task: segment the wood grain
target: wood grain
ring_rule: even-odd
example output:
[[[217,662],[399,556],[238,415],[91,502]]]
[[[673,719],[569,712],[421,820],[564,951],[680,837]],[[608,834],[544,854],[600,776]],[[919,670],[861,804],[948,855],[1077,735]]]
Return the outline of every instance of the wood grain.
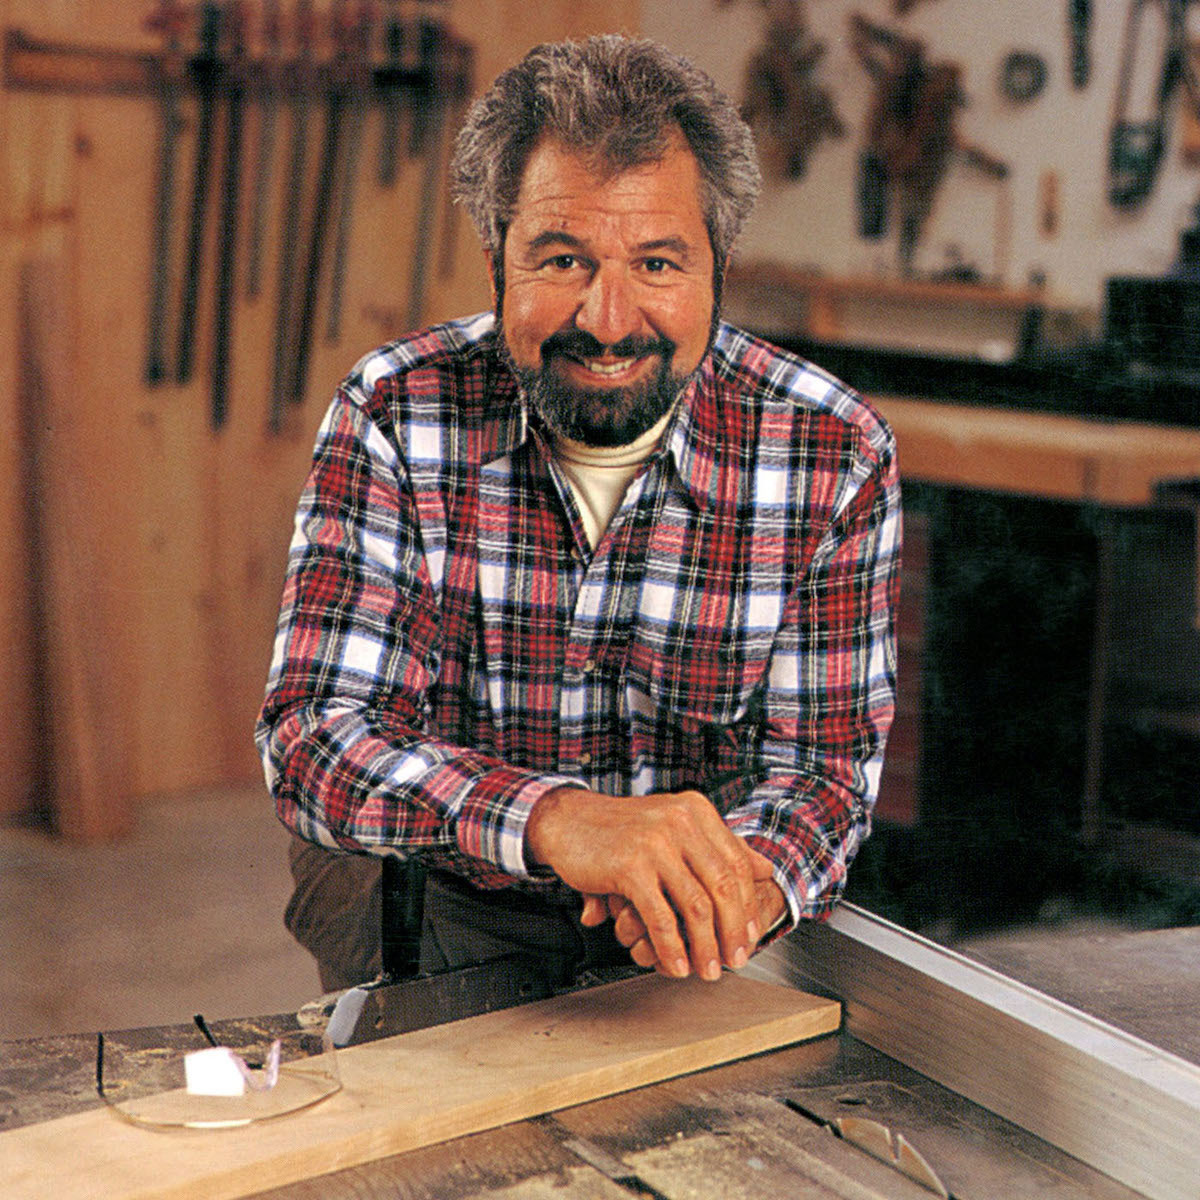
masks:
[[[45,664],[39,659],[37,619],[31,581],[38,553],[30,532],[31,458],[29,414],[23,396],[25,365],[16,351],[20,334],[22,273],[31,258],[65,254],[74,186],[74,101],[69,98],[41,98],[41,102],[0,89],[0,331],[10,352],[0,355],[0,690],[5,698],[4,722],[0,722],[0,758],[6,767],[0,777],[0,814],[20,813],[46,802],[51,769],[41,754],[44,717],[42,686]],[[46,32],[66,33],[75,17],[74,0],[7,0],[0,8],[5,28],[26,22],[36,12]]]
[[[337,1062],[345,1090],[323,1105],[276,1121],[219,1133],[158,1133],[129,1126],[100,1109],[0,1135],[0,1190],[7,1200],[37,1200],[48,1195],[89,1197],[98,1200],[214,1200],[247,1195],[712,1066],[836,1030],[840,1019],[839,1004],[790,989],[727,974],[718,984],[643,977],[340,1051]]]
[[[88,490],[81,486],[87,476],[86,464],[76,453],[79,444],[62,433],[71,426],[77,393],[64,299],[70,284],[61,258],[43,257],[26,263],[20,273],[18,298],[21,381],[30,433],[29,531],[36,551],[30,581],[37,634],[40,700],[44,716],[42,759],[56,801],[58,827],[66,835],[87,841],[126,833],[132,820],[122,789],[128,766],[128,744],[114,718],[110,696],[89,664],[94,654],[113,654],[117,643],[121,610],[112,608],[111,595],[99,586],[104,539]]]

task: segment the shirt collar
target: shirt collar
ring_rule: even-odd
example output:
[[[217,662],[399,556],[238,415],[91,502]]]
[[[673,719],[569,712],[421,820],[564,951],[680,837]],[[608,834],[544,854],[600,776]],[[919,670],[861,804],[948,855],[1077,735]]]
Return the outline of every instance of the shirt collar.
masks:
[[[718,376],[714,351],[711,347],[682,396],[675,418],[664,439],[664,445],[673,463],[679,485],[701,511],[719,511],[736,508],[744,482],[744,472],[738,469],[738,415],[745,416],[741,398],[730,394]],[[719,347],[722,326],[713,347]]]

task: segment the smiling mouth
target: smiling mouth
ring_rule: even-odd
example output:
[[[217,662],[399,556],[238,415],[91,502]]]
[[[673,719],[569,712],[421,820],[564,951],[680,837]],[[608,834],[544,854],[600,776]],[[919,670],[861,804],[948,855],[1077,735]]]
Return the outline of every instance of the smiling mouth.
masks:
[[[611,360],[602,360],[591,358],[581,358],[569,355],[571,361],[581,366],[590,373],[602,377],[611,377],[619,375],[627,371],[642,360],[634,357]]]
[[[554,370],[554,362],[558,359],[558,370],[571,373],[579,385],[590,379],[600,386],[619,387],[631,383],[644,376],[646,367],[657,360],[664,364],[669,364],[675,351],[675,344],[664,337],[630,335],[610,345],[605,345],[587,331],[566,328],[550,336],[541,345],[542,361],[546,368]]]

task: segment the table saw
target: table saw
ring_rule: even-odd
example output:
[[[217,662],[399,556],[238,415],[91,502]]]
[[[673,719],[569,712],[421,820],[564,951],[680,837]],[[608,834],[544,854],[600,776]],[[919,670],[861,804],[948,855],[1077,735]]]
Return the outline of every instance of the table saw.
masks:
[[[943,1192],[959,1199],[1031,1196],[1058,1198],[1196,1197],[1200,1172],[1200,1069],[1186,1060],[847,905],[825,926],[807,928],[760,955],[744,974],[835,996],[843,1014],[838,1030],[750,1057],[564,1107],[553,1104],[499,1126],[275,1186],[270,1178],[239,1192],[292,1200],[308,1197],[523,1200],[564,1196],[617,1200],[623,1197],[844,1197],[906,1200]],[[0,1113],[5,1131],[35,1131],[58,1119],[96,1108],[94,1034],[0,1043]],[[109,1033],[110,1047],[146,1061],[160,1059],[194,1040],[196,1030],[183,1027]],[[173,1138],[195,1139],[216,1162],[235,1144],[225,1132],[139,1133],[151,1165]],[[295,1027],[295,1013],[213,1025],[218,1035],[236,1040]],[[932,1176],[920,1182],[893,1162],[901,1145],[910,1146]],[[563,1022],[599,992],[554,998]],[[676,982],[646,977],[629,982],[662,995],[680,994]],[[1120,999],[1126,1026],[1137,1028],[1137,996],[1128,992]],[[15,1161],[3,1152],[8,1133],[0,1134],[0,1181]],[[439,1080],[425,1079],[421,1084],[432,1094]]]

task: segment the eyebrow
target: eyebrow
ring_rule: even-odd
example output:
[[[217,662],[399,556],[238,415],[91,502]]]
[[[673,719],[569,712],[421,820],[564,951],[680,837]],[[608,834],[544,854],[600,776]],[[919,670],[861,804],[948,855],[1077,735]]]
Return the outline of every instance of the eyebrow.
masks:
[[[574,249],[582,250],[586,248],[584,242],[577,237],[563,230],[544,230],[531,239],[527,248],[532,251],[543,249],[549,246],[564,246]],[[684,239],[677,236],[668,236],[639,243],[634,249],[640,253],[669,252],[684,258],[690,258],[692,254],[692,246]]]

